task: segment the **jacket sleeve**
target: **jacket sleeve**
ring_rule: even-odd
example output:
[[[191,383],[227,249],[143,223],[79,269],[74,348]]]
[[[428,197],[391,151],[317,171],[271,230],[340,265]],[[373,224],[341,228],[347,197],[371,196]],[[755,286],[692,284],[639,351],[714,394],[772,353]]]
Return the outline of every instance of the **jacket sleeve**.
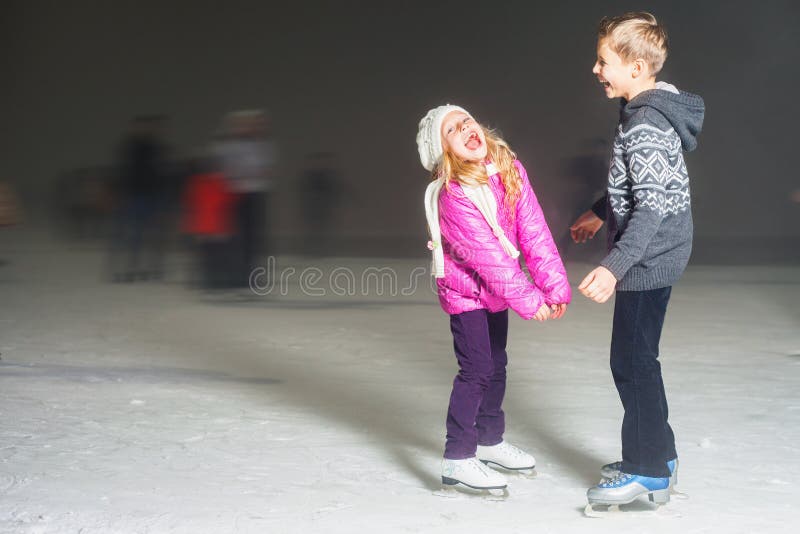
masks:
[[[665,144],[652,142],[653,136],[666,136],[666,133],[654,128],[648,128],[644,134],[640,131],[628,139],[624,148],[628,173],[632,183],[631,213],[626,225],[613,247],[601,262],[618,280],[622,279],[631,267],[640,261],[662,221],[665,212],[666,198],[664,185],[667,181],[669,169],[669,157],[666,149],[659,147]],[[618,206],[610,206],[612,210]]]
[[[567,303],[571,302],[571,290],[565,269],[539,203],[530,183],[526,170],[521,163],[516,162],[522,182],[522,190],[516,206],[516,225],[517,239],[526,264],[536,286],[544,293],[546,304],[556,304]]]
[[[518,260],[509,256],[504,250],[481,213],[466,196],[452,192],[440,196],[440,217],[441,233],[449,254],[453,261],[462,265],[479,277],[489,292],[504,299],[509,307],[525,319],[531,319],[545,302],[544,293],[531,283],[521,268]]]

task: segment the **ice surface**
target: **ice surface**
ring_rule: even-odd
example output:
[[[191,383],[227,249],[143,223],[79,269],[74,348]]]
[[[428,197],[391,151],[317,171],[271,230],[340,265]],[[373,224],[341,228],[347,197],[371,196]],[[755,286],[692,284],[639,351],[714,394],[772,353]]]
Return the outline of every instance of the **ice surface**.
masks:
[[[239,290],[208,295],[186,287],[184,263],[175,258],[166,282],[125,285],[102,283],[103,251],[21,238],[18,230],[2,230],[0,240],[0,531],[18,533],[119,533],[614,532],[626,527],[635,532],[792,532],[797,509],[794,484],[800,477],[800,270],[797,266],[692,267],[674,290],[661,347],[662,363],[681,463],[680,486],[691,498],[670,503],[681,515],[601,521],[583,517],[586,488],[597,481],[601,464],[618,459],[621,410],[607,365],[612,305],[595,305],[578,296],[563,320],[543,324],[511,320],[506,438],[536,455],[538,478],[511,477],[506,501],[437,498],[446,406],[456,365],[446,318],[426,285],[411,294],[370,294],[313,296],[304,294],[295,274],[286,294],[254,295]],[[359,275],[370,267],[393,267],[403,285],[426,260],[280,258],[277,269],[318,267],[325,278],[338,267]],[[572,282],[577,284],[590,265],[568,265]],[[644,499],[632,508],[649,509]]]

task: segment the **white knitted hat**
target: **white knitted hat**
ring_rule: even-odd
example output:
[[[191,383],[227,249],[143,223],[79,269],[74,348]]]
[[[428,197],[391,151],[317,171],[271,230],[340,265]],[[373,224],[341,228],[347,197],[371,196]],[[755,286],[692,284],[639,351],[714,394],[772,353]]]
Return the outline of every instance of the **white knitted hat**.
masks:
[[[443,155],[443,149],[441,141],[441,127],[443,120],[447,114],[453,111],[460,111],[469,115],[467,111],[456,105],[447,104],[432,109],[423,117],[419,124],[419,129],[416,139],[421,162],[423,166],[426,170],[431,171],[439,164]]]

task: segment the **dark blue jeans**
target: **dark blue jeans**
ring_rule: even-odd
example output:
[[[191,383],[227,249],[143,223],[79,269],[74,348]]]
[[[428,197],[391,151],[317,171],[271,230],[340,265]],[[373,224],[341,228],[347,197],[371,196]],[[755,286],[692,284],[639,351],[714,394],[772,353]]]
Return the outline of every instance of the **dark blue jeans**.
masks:
[[[611,346],[611,369],[624,410],[622,429],[622,471],[627,473],[655,477],[670,477],[666,462],[677,457],[673,432],[668,422],[668,408],[659,360],[659,343],[666,311],[671,292],[671,286],[647,291],[618,291],[616,297]]]
[[[502,442],[505,425],[504,413],[501,408],[506,388],[508,310],[492,313],[482,309],[449,316],[456,357],[459,365],[459,373],[454,379],[446,423],[447,435],[444,457],[450,459],[463,459],[475,456],[478,444],[489,446]]]

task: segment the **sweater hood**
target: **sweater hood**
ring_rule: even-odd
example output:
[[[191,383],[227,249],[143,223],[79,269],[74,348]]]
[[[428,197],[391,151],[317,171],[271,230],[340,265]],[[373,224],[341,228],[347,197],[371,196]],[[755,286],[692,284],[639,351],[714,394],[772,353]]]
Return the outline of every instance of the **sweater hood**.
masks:
[[[662,114],[675,130],[681,140],[682,146],[685,151],[693,151],[697,146],[697,136],[701,131],[704,118],[705,107],[703,99],[697,95],[679,90],[672,85],[664,82],[658,82],[655,89],[644,91],[633,98],[630,102],[622,101],[621,118],[624,122],[643,108],[652,108]]]

